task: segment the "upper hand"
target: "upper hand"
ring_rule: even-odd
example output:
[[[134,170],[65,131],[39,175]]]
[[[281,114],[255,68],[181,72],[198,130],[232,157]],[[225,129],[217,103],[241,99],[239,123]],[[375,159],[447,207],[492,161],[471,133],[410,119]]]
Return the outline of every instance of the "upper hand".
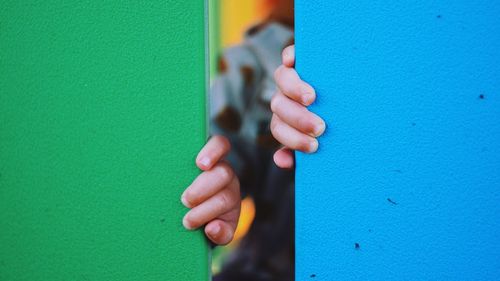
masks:
[[[181,198],[182,203],[187,207],[191,209],[184,217],[183,222],[184,227],[188,229],[195,229],[204,226],[205,233],[210,240],[217,244],[223,245],[229,243],[233,238],[239,217],[241,204],[239,180],[229,165],[223,161],[224,156],[230,151],[230,144],[228,140],[221,136],[213,136],[200,152],[197,157],[196,162],[197,166],[203,171],[184,192]]]
[[[308,153],[314,153],[318,148],[318,142],[316,138],[324,133],[326,126],[325,122],[317,115],[309,111],[306,107],[310,105],[315,101],[316,97],[314,89],[307,82],[302,81],[294,68],[295,60],[295,51],[293,45],[284,49],[282,56],[282,64],[276,71],[274,77],[279,90],[273,97],[271,104],[271,109],[273,113],[271,124],[271,131],[273,135],[284,147],[274,154],[274,161],[279,167],[286,168],[292,168],[294,164],[294,160],[292,150],[297,150]]]

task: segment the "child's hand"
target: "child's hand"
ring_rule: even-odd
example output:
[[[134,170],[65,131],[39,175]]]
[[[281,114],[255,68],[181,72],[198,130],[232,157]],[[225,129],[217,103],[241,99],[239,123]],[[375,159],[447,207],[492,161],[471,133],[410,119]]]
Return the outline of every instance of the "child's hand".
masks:
[[[215,243],[223,245],[229,243],[233,238],[234,234],[239,218],[241,201],[239,180],[229,165],[223,161],[224,156],[230,151],[230,144],[228,140],[221,136],[213,136],[200,152],[197,157],[196,162],[197,166],[203,171],[184,192],[181,198],[182,203],[187,207],[192,209],[185,216],[183,220],[184,227],[188,229],[196,229],[205,225],[205,232],[208,238]]]
[[[315,139],[324,132],[326,124],[321,118],[307,110],[306,106],[308,106],[313,103],[316,97],[314,89],[309,85],[301,80],[294,68],[295,60],[295,53],[294,46],[290,46],[283,50],[282,58],[283,64],[276,70],[275,75],[276,83],[279,89],[271,101],[271,109],[273,113],[271,124],[271,131],[274,137],[285,147],[277,151],[274,156],[274,160],[277,165],[282,168],[292,168],[294,164],[294,160],[292,150],[297,150],[309,153],[315,152],[318,148],[318,141]]]

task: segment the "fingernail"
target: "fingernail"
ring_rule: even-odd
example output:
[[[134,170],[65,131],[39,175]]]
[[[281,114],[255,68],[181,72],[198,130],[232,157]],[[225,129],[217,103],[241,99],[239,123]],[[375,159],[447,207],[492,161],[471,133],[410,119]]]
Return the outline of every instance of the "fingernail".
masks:
[[[187,218],[187,217],[186,215],[183,219],[183,225],[186,229],[191,230],[193,229]]]
[[[321,136],[324,132],[326,128],[326,124],[322,121],[321,122],[315,125],[314,130],[314,135],[317,137]]]
[[[190,208],[190,204],[189,203],[186,199],[186,198],[185,194],[182,194],[181,199],[182,204],[186,207],[189,208]]]
[[[206,157],[204,157],[200,159],[200,164],[204,166],[205,167],[209,167],[211,163],[211,162],[210,158]]]
[[[310,94],[303,94],[301,98],[302,104],[305,105],[309,105],[311,103],[312,97]]]
[[[319,145],[317,140],[315,139],[309,143],[309,152],[311,152],[312,153],[317,151],[318,147],[318,145]]]
[[[215,225],[207,230],[208,234],[213,237],[217,236],[220,232],[221,228],[219,224],[215,224]]]
[[[306,105],[308,105],[312,103],[314,98],[314,90],[308,86],[303,85],[301,89],[302,95],[301,99],[303,104]]]

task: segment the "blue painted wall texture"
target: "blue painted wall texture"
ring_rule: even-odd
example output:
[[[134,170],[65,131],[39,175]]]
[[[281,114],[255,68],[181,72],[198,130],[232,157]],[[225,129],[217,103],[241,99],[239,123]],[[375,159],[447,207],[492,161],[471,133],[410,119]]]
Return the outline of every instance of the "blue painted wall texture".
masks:
[[[297,154],[296,227],[297,280],[500,280],[500,1],[388,1],[372,0],[350,1],[320,1],[296,0],[296,18],[297,68],[300,75],[317,89],[318,101],[310,108],[326,119],[329,128],[320,141],[320,151],[314,155]]]

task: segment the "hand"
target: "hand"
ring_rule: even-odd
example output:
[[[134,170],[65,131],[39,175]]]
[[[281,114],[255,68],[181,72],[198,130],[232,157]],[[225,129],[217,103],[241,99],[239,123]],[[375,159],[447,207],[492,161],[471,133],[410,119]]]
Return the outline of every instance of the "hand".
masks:
[[[222,245],[228,244],[233,238],[238,221],[241,207],[240,188],[239,180],[229,165],[223,161],[224,156],[230,151],[230,144],[228,140],[221,136],[213,136],[200,152],[197,157],[196,162],[197,166],[203,171],[184,192],[181,198],[182,203],[187,207],[191,209],[183,218],[183,223],[184,227],[191,230],[199,228],[205,225],[205,233],[212,242]]]
[[[325,122],[319,117],[310,111],[305,107],[310,105],[315,101],[316,95],[314,89],[308,84],[301,80],[294,68],[295,60],[295,51],[293,45],[284,49],[282,57],[282,64],[276,71],[274,76],[277,85],[279,89],[271,101],[271,109],[273,113],[271,124],[271,131],[273,135],[284,147],[277,151],[274,155],[274,160],[277,165],[282,168],[292,168],[294,165],[293,150],[297,150],[308,153],[314,153],[318,148],[318,142],[316,138],[324,133],[326,126]]]

